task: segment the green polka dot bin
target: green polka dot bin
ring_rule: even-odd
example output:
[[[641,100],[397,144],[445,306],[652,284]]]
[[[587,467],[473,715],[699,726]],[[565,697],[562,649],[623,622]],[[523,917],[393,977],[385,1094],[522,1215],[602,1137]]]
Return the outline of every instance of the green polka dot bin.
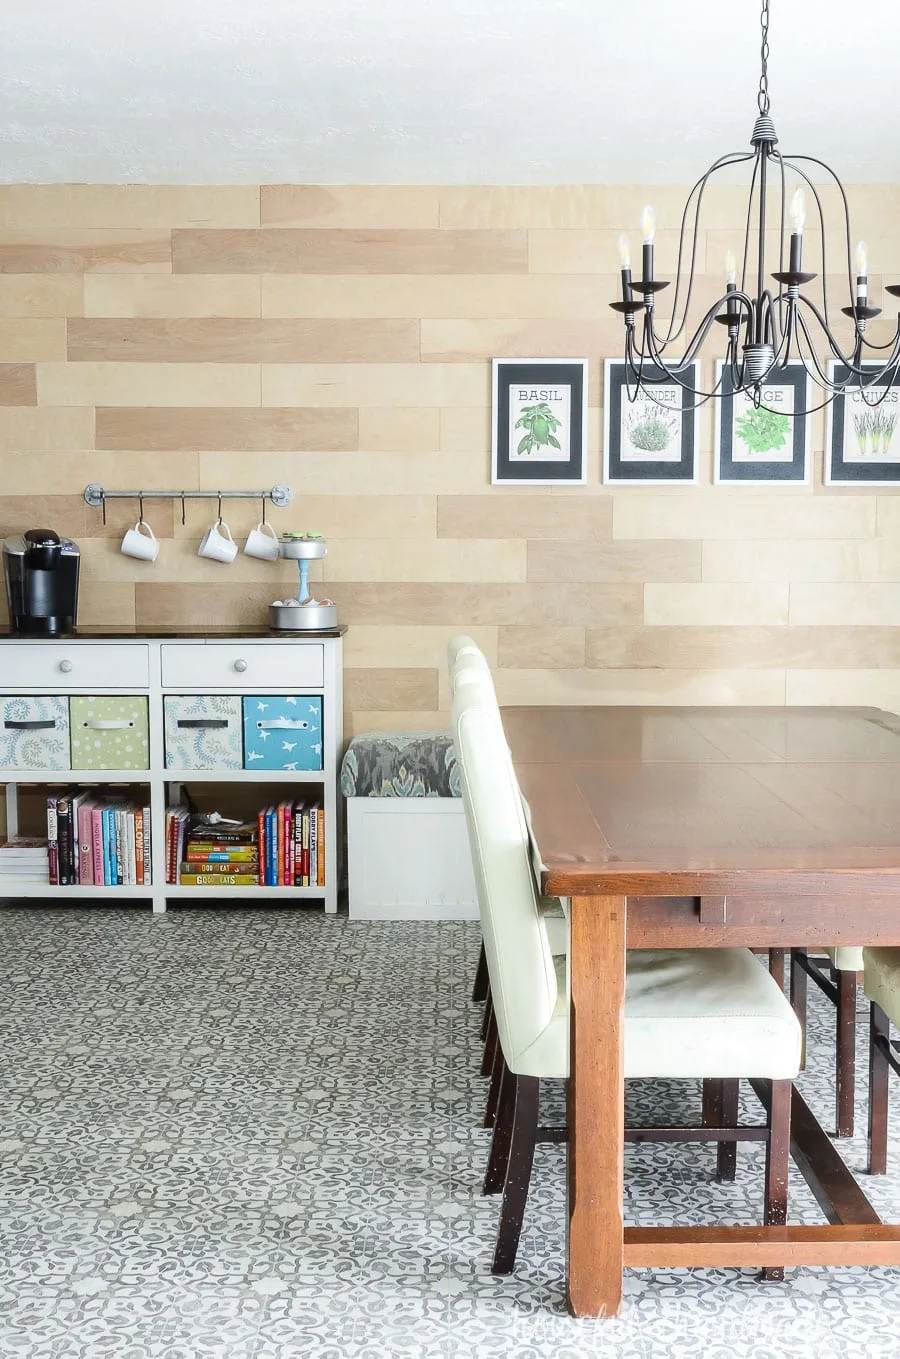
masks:
[[[146,770],[149,766],[148,701],[144,695],[119,696],[72,696],[70,700],[70,718],[72,769],[121,770]]]

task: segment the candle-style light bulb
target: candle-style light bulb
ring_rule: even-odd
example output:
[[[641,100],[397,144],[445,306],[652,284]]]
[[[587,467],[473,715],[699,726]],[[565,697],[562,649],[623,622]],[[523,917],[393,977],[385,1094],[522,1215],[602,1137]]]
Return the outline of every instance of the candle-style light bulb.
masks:
[[[860,240],[857,245],[854,260],[857,278],[863,278],[867,277],[868,267],[867,250],[865,242]]]
[[[794,192],[790,207],[790,217],[793,232],[798,235],[802,234],[806,218],[806,211],[805,196],[802,188],[798,187]]]
[[[622,269],[631,269],[631,259],[630,242],[628,236],[623,233],[618,240],[618,250],[620,265]]]
[[[733,251],[729,249],[726,253],[724,264],[726,284],[731,285],[735,285],[736,279],[736,259]]]
[[[642,235],[644,244],[648,244],[652,245],[654,243],[656,227],[656,218],[654,210],[652,206],[648,204],[643,207],[641,222]]]

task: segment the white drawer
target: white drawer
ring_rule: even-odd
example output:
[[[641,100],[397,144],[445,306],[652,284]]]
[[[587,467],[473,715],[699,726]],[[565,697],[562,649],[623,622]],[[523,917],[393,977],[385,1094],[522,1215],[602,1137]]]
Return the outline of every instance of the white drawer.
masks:
[[[324,682],[324,648],[321,642],[245,642],[237,641],[225,643],[185,644],[178,643],[164,644],[161,648],[162,687],[169,688],[217,687],[266,688],[321,687]]]
[[[0,646],[0,685],[7,687],[47,688],[52,685],[55,690],[75,688],[146,688],[149,682],[149,648],[140,644],[120,644],[106,645],[59,640],[39,643],[5,643]]]

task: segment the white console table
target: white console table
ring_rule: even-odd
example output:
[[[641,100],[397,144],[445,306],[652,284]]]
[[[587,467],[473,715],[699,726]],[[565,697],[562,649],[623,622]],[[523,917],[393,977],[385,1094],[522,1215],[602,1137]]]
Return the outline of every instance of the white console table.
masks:
[[[81,629],[76,637],[41,639],[0,632],[0,711],[28,713],[37,698],[53,700],[52,710],[67,715],[78,698],[146,699],[148,754],[130,768],[95,768],[73,758],[68,734],[45,754],[40,751],[41,730],[27,744],[34,767],[17,765],[14,732],[0,749],[0,783],[5,784],[7,835],[18,832],[19,788],[34,784],[51,792],[59,786],[138,786],[151,810],[152,883],[139,886],[55,885],[4,877],[0,881],[3,899],[145,899],[160,913],[169,901],[228,901],[242,898],[274,904],[300,898],[323,902],[326,913],[336,913],[340,858],[340,807],[336,786],[342,747],[342,628],[319,634],[279,634],[264,630],[157,631]],[[251,886],[215,888],[166,883],[165,809],[179,802],[181,787],[227,783],[268,785],[267,801],[315,795],[325,810],[325,886]],[[167,753],[166,722],[172,723],[173,701],[219,697],[221,709],[246,714],[245,696],[275,705],[310,698],[310,711],[321,709],[321,752],[311,757],[321,768],[258,767],[262,757],[232,755],[225,767],[190,768],[191,755]],[[8,721],[4,726],[25,728],[28,723]],[[31,728],[46,728],[52,724],[33,722]]]

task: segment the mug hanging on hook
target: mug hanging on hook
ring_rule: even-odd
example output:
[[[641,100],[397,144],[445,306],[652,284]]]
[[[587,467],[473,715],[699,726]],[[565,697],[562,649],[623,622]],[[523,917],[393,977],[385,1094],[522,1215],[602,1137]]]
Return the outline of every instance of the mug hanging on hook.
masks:
[[[266,498],[264,494],[261,498],[261,519],[255,529],[250,530],[244,546],[244,551],[246,555],[269,561],[276,561],[280,554],[277,534],[273,526],[266,521]]]

